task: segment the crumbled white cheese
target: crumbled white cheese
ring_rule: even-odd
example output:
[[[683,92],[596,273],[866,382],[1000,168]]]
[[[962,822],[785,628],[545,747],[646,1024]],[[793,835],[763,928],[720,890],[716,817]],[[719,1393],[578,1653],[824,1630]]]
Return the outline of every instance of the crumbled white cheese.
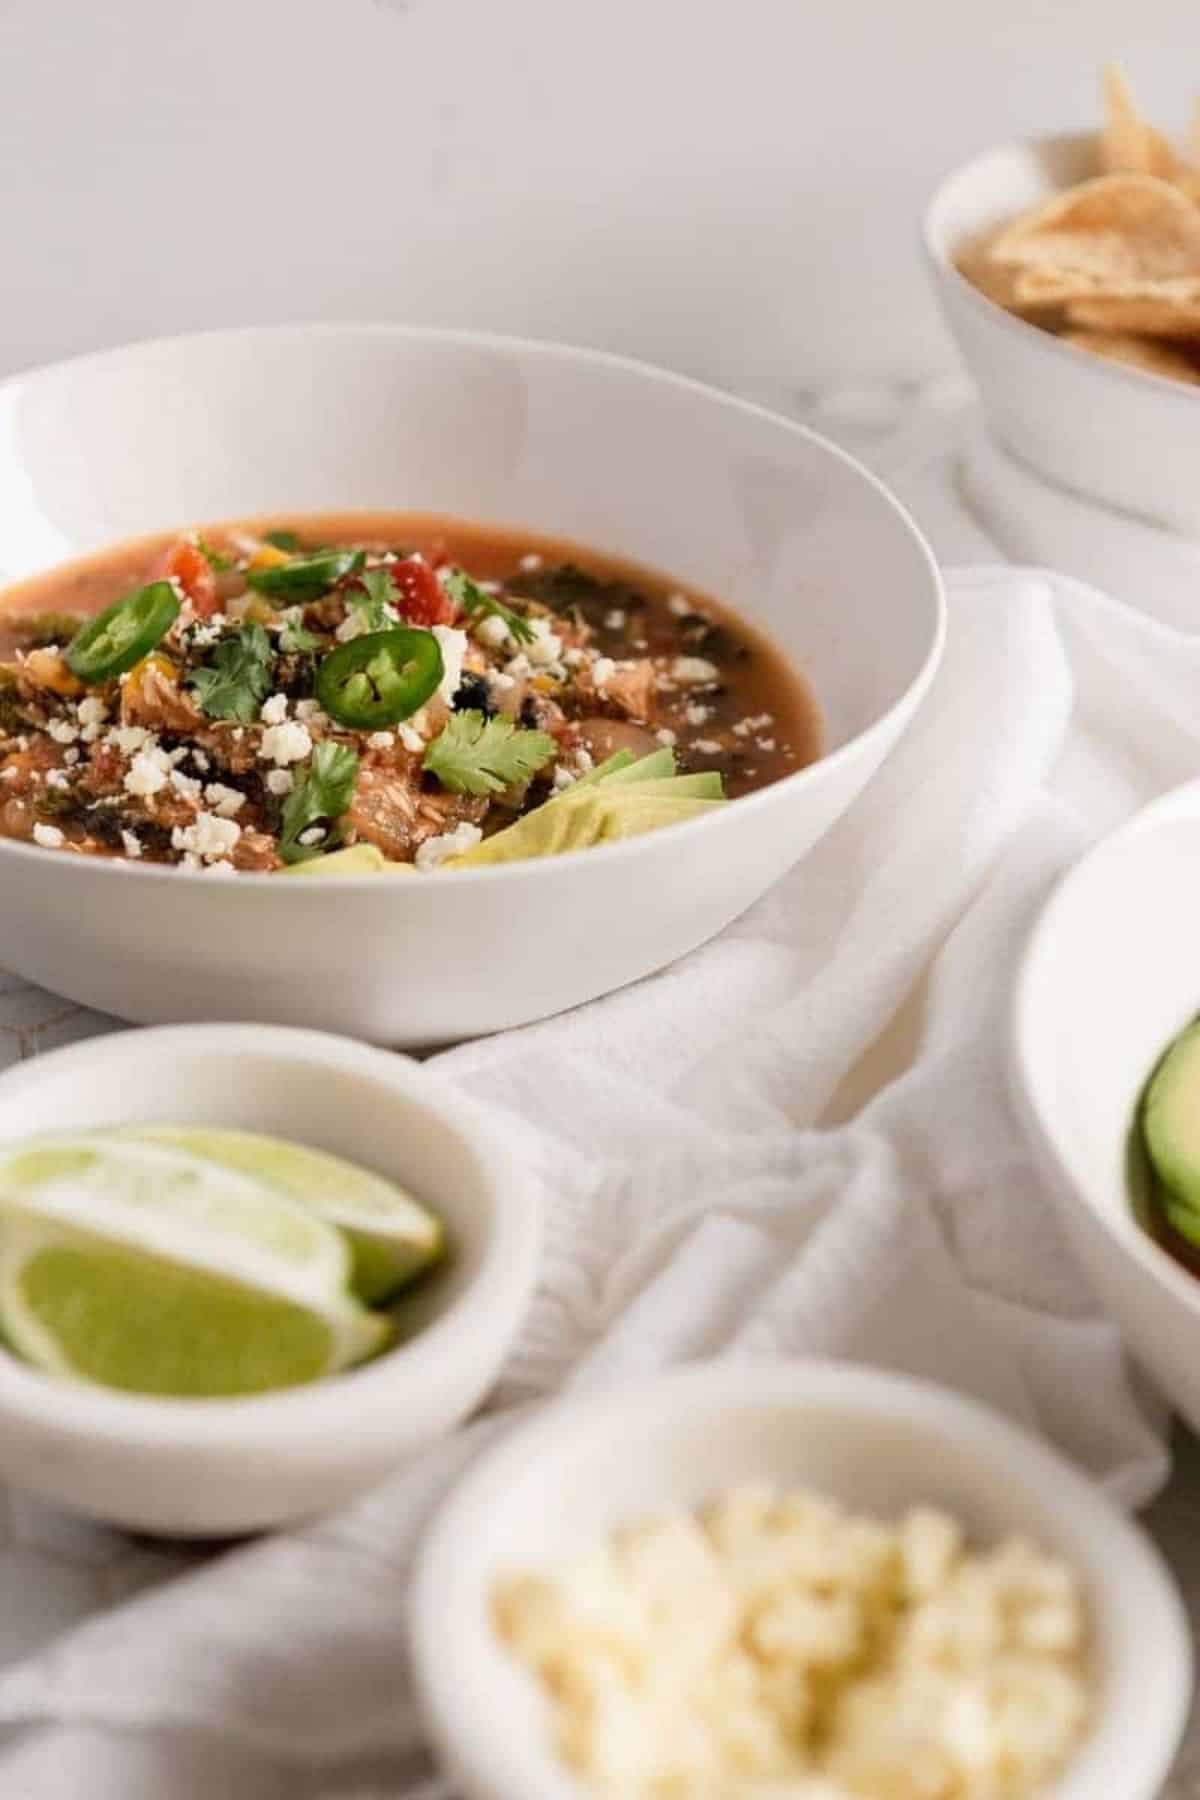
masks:
[[[611,631],[618,632],[624,629],[626,623],[627,615],[623,609],[615,608],[607,613],[604,620],[605,627]]]
[[[79,762],[81,753],[78,748],[71,747],[64,750],[63,761],[67,767],[73,767]]]
[[[325,836],[325,827],[319,824],[305,830],[299,834],[298,843],[305,847],[312,847],[320,843]]]
[[[665,747],[673,747],[677,741],[677,735],[671,728],[663,727],[656,731],[655,735],[658,742]]]
[[[698,752],[705,755],[716,755],[721,753],[722,747],[719,741],[707,739],[699,739],[694,742],[694,749]]]
[[[47,772],[46,779],[47,786],[61,791],[70,788],[70,779],[64,770],[58,769],[52,769]],[[14,776],[17,771],[13,770]]]
[[[120,832],[124,854],[127,858],[135,860],[142,856],[143,848],[141,841],[134,832],[124,829]]]
[[[474,628],[475,634],[479,641],[492,648],[501,648],[509,639],[509,629],[505,620],[497,614],[486,614],[479,618]]]
[[[320,704],[315,698],[297,700],[294,708],[295,718],[307,723],[323,721],[324,717]]]
[[[490,694],[495,695],[510,691],[516,684],[515,677],[503,671],[489,671],[486,677]]]
[[[33,838],[35,843],[44,848],[59,848],[65,843],[64,833],[57,827],[38,822],[33,827]]]
[[[591,673],[593,684],[598,691],[602,691],[615,673],[617,668],[616,662],[610,657],[602,656],[596,658],[591,666]]]
[[[313,741],[305,724],[295,721],[285,721],[269,726],[263,733],[259,753],[261,759],[283,765],[295,763],[303,760],[311,753]]]
[[[107,705],[97,696],[89,695],[79,702],[77,709],[78,720],[85,729],[101,726],[109,717]]]
[[[562,649],[562,639],[552,631],[547,620],[539,617],[528,622],[533,635],[525,650],[530,663],[535,667],[544,667],[557,661]]]
[[[106,742],[112,745],[124,754],[131,754],[146,745],[152,736],[151,732],[143,727],[135,725],[115,726],[106,735]]]
[[[563,764],[559,764],[554,771],[553,782],[554,791],[562,791],[571,786],[579,779],[578,775]]]
[[[123,779],[123,785],[126,791],[136,797],[146,798],[155,795],[168,783],[168,772],[161,752],[156,756],[152,747],[136,753]]]
[[[195,768],[202,773],[207,773],[211,766],[209,757],[203,751],[193,748],[190,753],[192,762]]]
[[[571,647],[564,652],[562,661],[569,668],[579,668],[586,660],[586,653],[580,647]]]
[[[11,782],[14,782],[18,780],[20,772],[16,766],[10,765],[4,768],[0,773],[0,779]]]
[[[174,791],[183,799],[193,801],[198,801],[201,795],[202,785],[200,781],[186,775],[179,768],[172,768],[169,775],[168,779]]]
[[[530,552],[520,558],[519,565],[520,570],[531,573],[539,571],[543,566],[544,559],[540,554]]]
[[[66,745],[75,743],[80,735],[78,726],[73,722],[63,719],[51,719],[47,726],[47,731],[52,740],[60,744]]]
[[[503,673],[515,681],[529,678],[533,671],[529,659],[523,652],[519,652],[506,663]]]
[[[205,863],[213,863],[228,857],[241,835],[241,828],[232,820],[220,817],[211,812],[201,811],[190,825],[172,829],[172,848],[197,857]]]
[[[236,874],[236,866],[229,860],[218,860],[203,866],[206,873],[212,875],[226,875],[231,876]]]
[[[674,680],[687,684],[706,684],[719,678],[719,670],[712,662],[704,658],[695,656],[680,656],[675,658],[671,666],[670,673]]]
[[[395,734],[388,730],[379,730],[370,734],[367,741],[370,748],[381,750],[387,750],[393,748],[395,743]]]
[[[764,753],[769,753],[774,751],[776,747],[776,740],[773,738],[764,737],[756,739],[756,746],[758,750]]]
[[[732,1491],[698,1514],[679,1512],[620,1529],[587,1554],[550,1573],[509,1575],[496,1586],[492,1612],[499,1635],[546,1686],[559,1752],[594,1793],[638,1800],[673,1794],[731,1800],[752,1794],[810,1800],[1028,1800],[1047,1791],[1070,1756],[1091,1712],[1084,1600],[1070,1566],[1018,1538],[982,1551],[967,1547],[955,1519],[917,1508],[894,1526],[850,1512],[816,1494],[755,1486]]]
[[[463,821],[454,830],[427,839],[418,847],[415,857],[415,864],[418,870],[426,871],[434,869],[450,858],[466,852],[480,842],[483,834],[479,826]]]
[[[690,704],[685,709],[684,715],[687,723],[694,727],[702,726],[710,718],[713,708],[699,704]]]
[[[275,692],[260,707],[260,717],[263,723],[269,726],[280,725],[288,716],[289,702],[287,696],[281,692]]]
[[[291,792],[294,787],[294,777],[290,770],[282,767],[269,770],[265,778],[265,783],[269,791],[276,796],[283,796]]]
[[[398,737],[404,749],[413,754],[419,754],[425,748],[425,741],[420,734],[407,722],[401,724],[398,728]]]
[[[245,796],[241,791],[219,782],[211,782],[204,788],[204,798],[207,805],[214,813],[225,818],[232,818],[239,812],[245,802]]]
[[[461,683],[464,659],[468,644],[467,632],[453,627],[435,625],[432,629],[441,650],[444,668],[444,675],[437,692],[448,703],[452,701]]]
[[[667,606],[672,615],[680,618],[689,616],[692,612],[692,605],[684,594],[677,592],[668,597]]]
[[[218,613],[203,621],[199,621],[190,628],[190,642],[193,647],[207,647],[215,643],[221,635],[226,622],[225,615]]]
[[[352,608],[335,630],[335,638],[342,643],[348,642],[362,635],[366,635],[370,629],[364,612],[360,609]]]

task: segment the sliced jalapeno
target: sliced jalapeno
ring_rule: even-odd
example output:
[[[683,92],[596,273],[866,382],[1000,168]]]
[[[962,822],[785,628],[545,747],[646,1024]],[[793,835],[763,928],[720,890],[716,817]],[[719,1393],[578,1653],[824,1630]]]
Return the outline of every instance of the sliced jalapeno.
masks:
[[[66,648],[65,659],[72,673],[85,684],[95,684],[115,677],[129,670],[156,647],[180,613],[180,601],[171,582],[162,579],[121,598],[83,625]]]
[[[315,677],[316,696],[323,710],[338,723],[358,730],[373,730],[402,721],[420,708],[437,689],[445,673],[439,640],[429,631],[401,627],[362,635],[346,643],[323,660]]]
[[[248,570],[245,576],[249,586],[266,595],[291,600],[310,600],[320,596],[346,576],[357,572],[365,563],[365,553],[361,551],[329,550],[302,557],[293,557],[289,562]]]

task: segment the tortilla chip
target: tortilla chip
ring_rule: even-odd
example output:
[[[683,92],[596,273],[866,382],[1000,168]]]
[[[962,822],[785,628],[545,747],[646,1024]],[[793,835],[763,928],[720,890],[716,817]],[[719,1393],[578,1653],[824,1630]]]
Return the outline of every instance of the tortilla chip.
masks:
[[[1103,81],[1107,117],[1099,145],[1101,167],[1107,173],[1139,173],[1172,181],[1186,166],[1166,137],[1140,116],[1124,73],[1117,64],[1105,68]]]
[[[1011,292],[1018,305],[1029,308],[1092,300],[1151,301],[1171,309],[1189,309],[1200,302],[1200,275],[1164,281],[1114,281],[1101,276],[1049,267],[1016,270]]]
[[[956,264],[958,271],[984,296],[1007,311],[1035,322],[1049,321],[1059,313],[1054,294],[1047,302],[1036,292],[1027,298],[1019,291],[1026,272],[1017,268],[993,262],[989,249],[997,232],[991,230],[981,239],[958,254]],[[1072,285],[1069,297],[1076,297],[1079,290]]]
[[[1192,282],[1190,294],[1163,292],[1140,295],[1099,295],[1071,300],[1066,307],[1068,322],[1091,330],[1139,335],[1153,338],[1200,339],[1200,292]]]
[[[1175,349],[1127,333],[1087,330],[1070,330],[1062,334],[1062,340],[1103,358],[1137,370],[1200,386],[1200,366]]]
[[[996,263],[1016,267],[1053,269],[1062,274],[1094,276],[1115,283],[1158,281],[1200,274],[1200,212],[1175,185],[1156,177],[1139,174],[1111,174],[1089,180],[1055,196],[1013,221],[991,242],[990,257]]]

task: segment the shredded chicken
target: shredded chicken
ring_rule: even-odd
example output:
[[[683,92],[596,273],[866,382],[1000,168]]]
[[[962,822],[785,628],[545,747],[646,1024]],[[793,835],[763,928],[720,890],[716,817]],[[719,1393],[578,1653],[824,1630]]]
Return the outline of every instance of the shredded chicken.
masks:
[[[479,822],[488,808],[486,799],[444,792],[423,792],[419,771],[414,760],[407,769],[365,766],[359,775],[353,800],[345,817],[355,836],[373,843],[392,860],[411,860],[417,847],[428,838],[447,832],[463,821]]]
[[[159,659],[151,658],[132,673],[122,686],[120,702],[121,722],[127,725],[138,725],[154,731],[194,733],[205,724],[204,714],[182,690]]]

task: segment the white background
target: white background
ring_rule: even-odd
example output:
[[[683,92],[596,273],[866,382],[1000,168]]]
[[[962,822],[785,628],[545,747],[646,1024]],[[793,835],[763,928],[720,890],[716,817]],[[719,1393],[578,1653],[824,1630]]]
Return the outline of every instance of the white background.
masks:
[[[489,326],[621,348],[741,387],[802,388],[840,374],[917,376],[951,363],[914,250],[914,219],[923,193],[943,169],[993,139],[1094,120],[1099,63],[1121,56],[1150,104],[1182,127],[1200,81],[1196,10],[1179,0],[632,0],[123,0],[0,0],[0,204],[4,370],[148,334],[219,323],[310,317],[387,317]]]

